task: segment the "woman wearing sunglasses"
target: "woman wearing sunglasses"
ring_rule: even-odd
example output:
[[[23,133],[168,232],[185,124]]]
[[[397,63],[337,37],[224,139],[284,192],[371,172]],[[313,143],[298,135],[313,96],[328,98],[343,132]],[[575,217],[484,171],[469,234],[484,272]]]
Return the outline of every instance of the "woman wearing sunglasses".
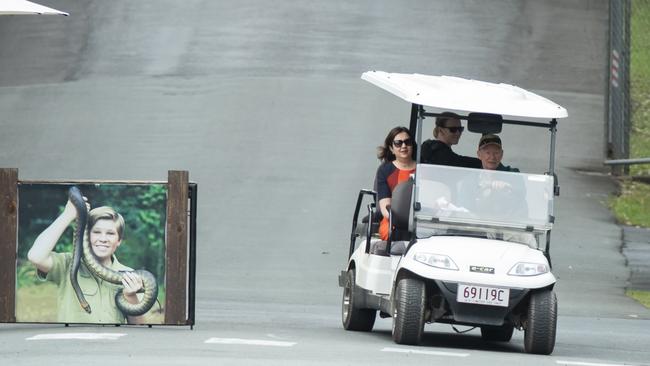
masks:
[[[377,171],[375,183],[380,210],[383,216],[379,228],[379,233],[382,240],[387,240],[389,232],[388,212],[387,207],[391,202],[392,193],[395,187],[400,183],[407,180],[411,174],[415,172],[416,163],[413,158],[414,154],[414,141],[411,137],[408,128],[404,127],[395,127],[388,133],[383,146],[379,146],[377,156],[382,162]]]
[[[421,163],[444,165],[473,168],[481,169],[482,165],[479,159],[471,157],[459,155],[452,151],[451,146],[458,144],[464,128],[461,124],[459,116],[454,113],[448,112],[444,112],[441,117],[437,117],[433,134],[436,139],[429,139],[422,143],[421,156]]]

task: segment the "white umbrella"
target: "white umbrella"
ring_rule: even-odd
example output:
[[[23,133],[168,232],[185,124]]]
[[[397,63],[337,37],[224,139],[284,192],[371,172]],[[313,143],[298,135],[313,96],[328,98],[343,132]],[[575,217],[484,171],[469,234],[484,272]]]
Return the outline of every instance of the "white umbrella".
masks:
[[[58,10],[37,4],[29,1],[23,0],[0,0],[0,15],[11,15],[34,14],[48,14],[63,15],[67,16],[70,14]]]

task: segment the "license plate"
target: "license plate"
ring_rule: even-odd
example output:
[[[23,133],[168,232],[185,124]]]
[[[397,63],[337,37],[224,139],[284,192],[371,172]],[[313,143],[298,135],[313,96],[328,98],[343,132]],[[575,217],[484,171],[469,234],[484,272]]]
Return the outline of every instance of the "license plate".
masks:
[[[459,284],[457,294],[457,301],[464,303],[487,305],[507,307],[509,300],[509,289],[498,288],[482,286]]]

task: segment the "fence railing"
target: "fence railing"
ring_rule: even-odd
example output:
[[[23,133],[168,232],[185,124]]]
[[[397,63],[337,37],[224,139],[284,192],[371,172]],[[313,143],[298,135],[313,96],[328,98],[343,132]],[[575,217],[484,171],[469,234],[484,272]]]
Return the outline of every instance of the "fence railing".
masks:
[[[637,159],[625,159],[605,160],[604,163],[606,165],[625,165],[646,164],[650,164],[650,158],[639,158]]]

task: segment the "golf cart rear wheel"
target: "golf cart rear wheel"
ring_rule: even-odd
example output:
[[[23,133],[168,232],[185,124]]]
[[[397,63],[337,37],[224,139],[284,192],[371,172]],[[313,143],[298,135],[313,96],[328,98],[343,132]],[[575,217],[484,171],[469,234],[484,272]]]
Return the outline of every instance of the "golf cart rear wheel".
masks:
[[[343,292],[342,305],[342,321],[343,325],[346,330],[363,331],[372,331],[376,317],[376,310],[368,309],[360,309],[355,300],[355,269],[350,269],[347,273]]]
[[[424,281],[412,278],[402,278],[398,283],[395,292],[393,315],[393,320],[392,335],[395,342],[399,344],[416,345],[420,343],[422,337],[425,321],[424,316],[425,312],[426,292]]]
[[[524,339],[525,351],[528,353],[550,355],[554,348],[556,336],[557,314],[557,300],[553,291],[548,289],[534,292],[531,295],[528,311]]]
[[[481,326],[481,335],[483,340],[490,341],[507,342],[511,340],[514,330],[514,326],[510,324],[511,325],[493,326]]]

